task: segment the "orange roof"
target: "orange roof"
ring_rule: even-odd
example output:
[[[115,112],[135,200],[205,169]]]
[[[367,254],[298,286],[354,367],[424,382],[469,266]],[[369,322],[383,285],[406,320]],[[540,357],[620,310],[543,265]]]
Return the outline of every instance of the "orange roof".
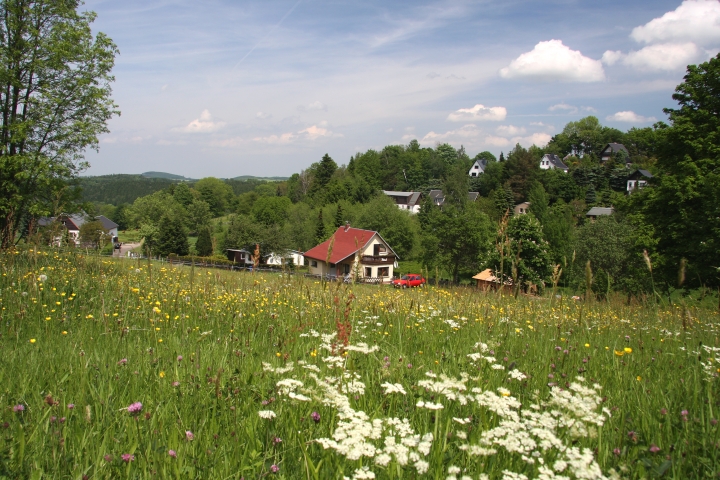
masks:
[[[472,277],[473,279],[494,282],[498,281],[497,280],[497,279],[493,274],[492,270],[488,268]]]
[[[378,232],[342,226],[337,229],[331,238],[314,247],[305,253],[304,256],[318,260],[326,261],[329,248],[332,238],[335,238],[330,258],[330,263],[337,263],[353,255],[359,250],[363,249],[370,241]]]

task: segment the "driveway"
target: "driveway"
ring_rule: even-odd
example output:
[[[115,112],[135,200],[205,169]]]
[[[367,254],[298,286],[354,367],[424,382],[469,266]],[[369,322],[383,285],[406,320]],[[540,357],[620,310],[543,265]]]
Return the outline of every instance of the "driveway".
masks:
[[[134,249],[140,246],[142,244],[139,242],[132,243],[123,243],[120,248],[113,251],[113,256],[123,257],[127,257],[129,252]]]

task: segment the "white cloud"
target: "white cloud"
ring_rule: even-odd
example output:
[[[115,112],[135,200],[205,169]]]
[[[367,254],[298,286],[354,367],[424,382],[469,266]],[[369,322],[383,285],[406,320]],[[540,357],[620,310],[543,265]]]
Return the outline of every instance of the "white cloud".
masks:
[[[533,145],[540,147],[545,147],[552,138],[549,134],[545,133],[534,133],[530,135],[523,137],[515,137],[510,140],[513,145],[518,143],[524,147],[529,147]]]
[[[441,76],[439,73],[435,72],[431,72],[427,74],[427,77],[431,79],[437,78]]]
[[[182,131],[188,133],[205,133],[214,131],[223,127],[226,123],[222,122],[216,122],[212,121],[212,117],[209,110],[205,109],[201,114],[199,118],[192,121],[186,127],[179,129]]]
[[[506,138],[502,137],[489,135],[485,137],[484,142],[486,145],[500,147],[504,147],[510,145],[510,141]]]
[[[433,145],[439,142],[447,142],[455,140],[459,141],[476,137],[481,133],[480,129],[474,124],[467,124],[460,128],[455,130],[448,131],[444,133],[437,133],[433,131],[426,134],[419,142],[424,145]],[[404,139],[410,135],[408,135],[402,138]]]
[[[326,128],[328,122],[324,121],[316,125],[311,126],[300,131],[284,133],[279,135],[273,135],[253,138],[253,141],[261,143],[272,144],[286,144],[301,140],[315,140],[324,137],[343,137],[342,134],[335,133]]]
[[[603,55],[603,62],[609,65],[620,62],[624,65],[636,68],[642,70],[665,70],[670,71],[683,69],[689,64],[699,61],[705,57],[706,53],[691,42],[681,44],[673,43],[658,44],[648,46],[636,51],[632,51],[626,54],[618,51],[606,51]]]
[[[720,3],[716,0],[686,0],[673,11],[665,13],[662,17],[653,19],[646,24],[633,29],[631,36],[636,41],[645,43],[664,42],[692,42],[702,45],[715,44],[720,41]]]
[[[547,109],[552,112],[559,111],[565,111],[569,113],[577,113],[578,111],[578,107],[561,102],[561,103],[553,105]]]
[[[604,70],[600,61],[583,56],[581,52],[573,50],[563,44],[561,40],[554,40],[539,42],[532,51],[524,53],[511,62],[509,66],[500,70],[500,76],[504,78],[520,78],[524,77],[545,80],[556,80],[586,82],[597,82],[605,79]]]
[[[459,122],[462,121],[502,121],[506,118],[507,112],[506,107],[486,107],[480,104],[476,104],[474,107],[465,109],[460,109],[448,115],[447,120]]]
[[[259,110],[256,114],[256,118],[261,119],[267,119],[272,117],[272,115],[271,114],[260,111]]]
[[[623,122],[636,123],[646,123],[658,121],[655,117],[646,117],[639,115],[632,111],[621,111],[606,117],[606,120],[611,121]]]
[[[313,102],[308,105],[303,105],[296,107],[300,111],[327,111],[328,107],[326,105],[319,101],[314,101],[316,102]]]
[[[505,136],[513,136],[522,135],[526,133],[526,129],[523,127],[519,127],[512,125],[505,125],[497,127],[496,132],[498,135]]]

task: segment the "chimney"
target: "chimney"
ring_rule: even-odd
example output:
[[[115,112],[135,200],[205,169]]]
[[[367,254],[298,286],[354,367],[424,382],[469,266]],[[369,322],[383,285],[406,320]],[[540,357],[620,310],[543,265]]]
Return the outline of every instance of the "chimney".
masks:
[[[350,222],[346,222],[344,230],[346,233],[350,227]]]

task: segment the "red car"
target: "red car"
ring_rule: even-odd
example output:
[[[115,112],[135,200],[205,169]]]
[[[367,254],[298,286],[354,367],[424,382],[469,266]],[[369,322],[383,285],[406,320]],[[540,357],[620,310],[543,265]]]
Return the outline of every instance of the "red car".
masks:
[[[392,285],[397,288],[419,287],[425,284],[426,280],[422,276],[418,274],[407,274],[398,279],[394,279],[392,282]]]

